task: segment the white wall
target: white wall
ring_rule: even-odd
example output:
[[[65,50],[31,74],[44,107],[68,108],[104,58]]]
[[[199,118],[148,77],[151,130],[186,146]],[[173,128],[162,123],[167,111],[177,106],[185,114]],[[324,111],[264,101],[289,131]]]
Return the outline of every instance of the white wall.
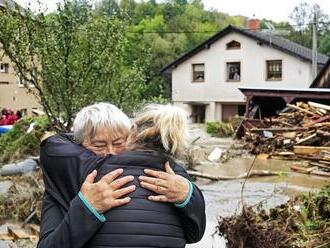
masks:
[[[16,111],[17,110],[26,109],[30,115],[33,108],[41,109],[40,105],[37,98],[32,93],[28,93],[27,89],[18,85],[18,78],[14,70],[14,68],[7,56],[4,56],[0,61],[0,63],[9,63],[9,68],[8,73],[0,73],[0,82],[5,82],[9,84],[0,83],[0,109],[4,108],[10,108]],[[31,88],[32,91],[36,89]]]
[[[302,60],[265,45],[258,45],[257,41],[237,33],[231,33],[211,45],[210,49],[205,49],[179,65],[172,71],[172,98],[174,102],[196,101],[211,102],[244,102],[244,95],[237,89],[240,87],[252,87],[265,88],[269,87],[280,88],[308,88],[312,80],[311,71],[311,63]],[[282,81],[266,81],[266,60],[278,60],[282,60]],[[226,62],[241,61],[241,82],[226,82]],[[205,63],[205,82],[201,83],[192,83],[192,63]],[[234,39],[241,43],[241,49],[237,50],[226,50],[226,44]],[[207,116],[211,117],[215,114],[207,113]]]

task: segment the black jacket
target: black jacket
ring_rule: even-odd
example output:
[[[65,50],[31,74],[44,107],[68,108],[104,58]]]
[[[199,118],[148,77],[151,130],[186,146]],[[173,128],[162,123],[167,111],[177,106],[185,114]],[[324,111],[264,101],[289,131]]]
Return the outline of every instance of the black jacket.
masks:
[[[176,208],[173,204],[153,202],[145,198],[153,193],[140,187],[138,176],[143,174],[143,169],[148,167],[157,170],[163,170],[163,166],[168,158],[155,151],[133,151],[114,156],[102,158],[96,156],[92,153],[79,145],[73,143],[66,137],[57,135],[48,139],[41,144],[41,151],[40,155],[41,165],[44,174],[45,192],[42,214],[40,239],[38,247],[173,247],[184,247],[186,242],[191,243],[199,241],[203,236],[205,228],[205,204],[201,192],[195,185],[192,197],[187,206],[181,209]],[[98,179],[107,173],[117,168],[123,168],[124,172],[122,176],[129,175],[135,176],[134,184],[138,187],[130,196],[132,200],[129,204],[112,209],[105,214],[106,222],[102,223],[87,209],[77,196],[80,188],[87,175],[95,168],[98,168]],[[171,161],[171,166],[176,173],[188,178],[186,171],[179,165]]]

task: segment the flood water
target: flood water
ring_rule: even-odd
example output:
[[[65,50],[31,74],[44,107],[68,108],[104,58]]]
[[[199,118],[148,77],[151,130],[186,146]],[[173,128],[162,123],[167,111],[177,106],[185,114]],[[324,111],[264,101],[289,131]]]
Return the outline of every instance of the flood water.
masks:
[[[244,192],[244,203],[251,205],[255,205],[262,202],[267,209],[286,202],[291,197],[301,192],[316,191],[320,188],[330,183],[330,179],[316,176],[307,175],[296,173],[290,171],[290,165],[294,164],[298,165],[302,163],[298,161],[291,161],[267,159],[258,159],[254,160],[254,157],[249,156],[242,158],[235,158],[224,164],[211,165],[198,168],[199,171],[213,175],[221,175],[236,176],[248,171],[251,165],[254,161],[253,169],[256,170],[264,170],[288,172],[287,175],[253,178],[247,180]],[[213,235],[217,222],[218,216],[229,216],[239,211],[241,199],[241,188],[244,180],[236,180],[211,182],[202,180],[197,182],[204,194],[206,204],[207,226],[206,232],[202,240],[195,244],[186,246],[190,248],[225,248],[225,240],[217,235]]]

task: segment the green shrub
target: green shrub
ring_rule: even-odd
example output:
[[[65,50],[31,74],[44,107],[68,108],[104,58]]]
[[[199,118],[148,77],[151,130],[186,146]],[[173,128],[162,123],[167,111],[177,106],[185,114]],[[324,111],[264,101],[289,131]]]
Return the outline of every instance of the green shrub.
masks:
[[[221,122],[207,122],[206,125],[206,132],[212,135],[212,136],[221,137],[229,137],[233,135],[235,130],[234,129],[232,124],[231,123]]]
[[[34,155],[38,155],[39,149],[40,139],[44,133],[50,126],[46,116],[41,117],[24,117],[15,124],[12,130],[7,133],[0,136],[0,163],[12,162],[17,160],[26,158],[27,156]],[[32,132],[26,133],[32,123],[35,123]]]

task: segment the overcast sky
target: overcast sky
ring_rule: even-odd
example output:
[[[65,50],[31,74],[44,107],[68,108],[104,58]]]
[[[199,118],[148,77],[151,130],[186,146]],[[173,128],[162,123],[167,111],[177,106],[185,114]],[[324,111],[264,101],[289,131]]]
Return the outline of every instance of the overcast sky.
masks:
[[[326,14],[330,15],[330,0],[202,0],[206,9],[210,9],[212,8],[222,12],[227,13],[231,15],[243,15],[249,17],[253,17],[254,14],[259,19],[265,18],[270,19],[276,21],[287,21],[289,20],[288,16],[292,11],[294,7],[305,1],[312,6],[315,3],[319,4]],[[49,10],[54,10],[56,7],[56,3],[59,0],[40,0],[43,4],[47,5]],[[36,0],[17,0],[17,2],[24,6],[30,2],[34,6],[38,5]]]

